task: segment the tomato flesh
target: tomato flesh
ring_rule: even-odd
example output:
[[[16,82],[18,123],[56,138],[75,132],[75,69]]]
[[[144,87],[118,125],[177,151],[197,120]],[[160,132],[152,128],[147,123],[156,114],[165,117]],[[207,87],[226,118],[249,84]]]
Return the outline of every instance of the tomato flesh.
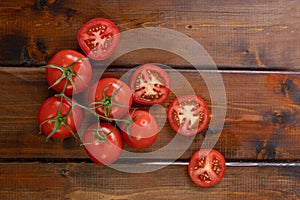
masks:
[[[148,147],[153,144],[156,140],[158,136],[158,127],[157,123],[155,119],[149,112],[141,110],[136,110],[132,112],[126,117],[127,121],[131,117],[133,120],[132,124],[130,124],[128,128],[125,123],[122,123],[121,126],[122,134],[125,141],[129,146],[134,148],[139,149]]]
[[[123,146],[123,142],[122,137],[118,129],[112,125],[107,123],[102,123],[98,124],[94,124],[87,128],[82,138],[83,145],[86,152],[91,160],[97,164],[102,165],[107,165],[112,163],[116,161],[120,156],[122,152]]]
[[[111,21],[107,19],[103,18],[96,18],[89,21],[82,26],[78,33],[78,42],[81,48],[87,56],[95,60],[104,60],[108,58],[113,52],[117,46],[119,39],[119,30],[117,26]]]
[[[140,104],[147,105],[160,104],[166,101],[168,97],[170,89],[170,79],[167,73],[161,68],[155,65],[151,64],[145,64],[138,68],[132,75],[130,79],[130,87],[133,92],[133,100]]]
[[[168,119],[172,128],[177,132],[182,135],[187,136],[191,136],[196,134],[200,132],[206,128],[210,119],[209,115],[209,111],[205,101],[201,98],[197,96],[193,95],[183,96],[179,97],[173,101],[170,105],[168,109]]]
[[[223,155],[219,152],[215,150],[202,149],[192,155],[194,156],[192,156],[188,166],[188,173],[191,179],[196,185],[204,187],[209,187],[219,183],[224,176],[226,168],[226,164]]]

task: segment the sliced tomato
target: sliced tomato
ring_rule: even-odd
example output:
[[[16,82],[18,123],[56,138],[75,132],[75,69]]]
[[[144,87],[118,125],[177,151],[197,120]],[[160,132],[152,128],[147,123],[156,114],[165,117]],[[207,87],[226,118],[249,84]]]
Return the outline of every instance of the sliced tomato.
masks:
[[[113,52],[117,46],[119,41],[120,36],[118,27],[111,21],[107,19],[103,18],[94,18],[89,21],[83,25],[80,29],[78,33],[78,41],[79,45],[85,54],[92,59],[97,60],[104,60],[108,58]]]
[[[209,187],[214,185],[220,182],[223,177],[224,177],[226,169],[226,163],[224,158],[222,154],[216,150],[202,149],[193,154],[189,163],[188,168],[188,173],[191,179],[196,185],[204,187]]]
[[[130,87],[133,93],[133,100],[137,103],[145,105],[161,104],[167,100],[170,90],[170,80],[169,76],[166,71],[158,66],[151,64],[145,64],[140,67],[131,75],[130,82]]]
[[[176,98],[169,106],[168,109],[168,119],[171,127],[178,133],[185,136],[191,136],[196,134],[204,130],[207,126],[210,118],[209,114],[209,110],[205,101],[201,98],[195,95],[187,95]]]
[[[110,124],[106,123],[101,123],[99,124],[94,124],[87,128],[83,135],[82,140],[84,148],[91,160],[97,164],[102,165],[107,165],[112,163],[116,161],[120,156],[122,152],[123,148],[123,142],[122,137],[118,129],[114,126]]]

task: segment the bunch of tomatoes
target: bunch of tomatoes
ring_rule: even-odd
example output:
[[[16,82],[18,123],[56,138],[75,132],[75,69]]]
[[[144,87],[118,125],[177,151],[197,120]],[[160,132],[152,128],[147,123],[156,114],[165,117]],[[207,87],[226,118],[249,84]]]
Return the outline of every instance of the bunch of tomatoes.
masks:
[[[138,105],[150,106],[163,103],[168,99],[170,91],[170,77],[164,69],[154,64],[145,64],[139,67],[132,73],[128,84],[119,79],[110,77],[102,78],[90,86],[93,73],[89,59],[98,60],[105,60],[113,53],[118,44],[120,37],[118,28],[112,21],[102,18],[96,18],[89,21],[81,27],[78,33],[78,43],[86,56],[73,50],[62,50],[55,54],[44,67],[48,85],[58,93],[43,102],[38,111],[38,122],[41,132],[48,136],[45,140],[59,138],[78,137],[77,132],[82,123],[84,111],[90,113],[97,119],[96,123],[90,125],[84,132],[81,138],[83,146],[91,160],[100,165],[107,165],[113,163],[120,157],[125,143],[131,147],[139,149],[151,146],[157,140],[159,129],[155,117],[147,111],[132,107],[134,101]],[[209,110],[204,100],[196,95],[187,95],[178,97],[172,101],[167,110],[167,117],[171,127],[177,133],[187,137],[195,135],[207,128],[210,118]],[[215,150],[199,150],[192,157],[188,167],[188,172],[193,182],[200,186],[213,186],[223,178],[225,171],[225,161],[223,156]],[[88,90],[88,105],[81,105],[72,96]]]

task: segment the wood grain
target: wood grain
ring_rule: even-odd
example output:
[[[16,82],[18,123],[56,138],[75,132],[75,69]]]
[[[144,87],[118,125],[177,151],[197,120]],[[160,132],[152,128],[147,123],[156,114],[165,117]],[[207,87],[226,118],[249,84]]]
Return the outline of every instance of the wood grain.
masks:
[[[287,168],[283,167],[255,168],[256,167],[228,167],[224,178],[217,186],[210,188],[200,188],[195,186],[188,178],[186,166],[170,166],[154,172],[137,174],[130,174],[105,167],[100,167],[94,164],[84,163],[42,163],[34,162],[32,163],[0,163],[0,170],[1,174],[0,179],[1,188],[0,189],[1,199],[28,199],[32,200],[43,199],[128,199],[203,199],[247,199],[297,200],[300,196],[299,190],[300,185],[299,181],[300,167]]]
[[[106,2],[95,0],[85,1],[75,0],[39,0],[35,1],[27,0],[17,2],[9,0],[1,0],[0,5],[0,65],[25,65],[29,66],[45,64],[59,49],[74,49],[80,51],[77,41],[77,33],[80,27],[91,18],[104,17],[114,21],[121,31],[144,27],[162,27],[178,31],[191,37],[204,47],[219,67],[227,68],[288,69],[299,69],[300,64],[299,33],[300,15],[300,4],[296,1],[273,0],[260,2],[234,0],[230,1],[207,1],[203,0],[183,2],[178,0],[174,1],[167,0],[157,2],[154,8],[152,1],[140,1],[136,0],[128,2],[116,0]],[[158,50],[146,49],[130,53],[127,57],[116,60],[115,64],[125,66],[135,64],[141,64],[149,62],[156,62],[176,66],[185,65],[186,61],[171,53]]]
[[[206,132],[198,135],[194,140],[191,146],[186,150],[179,144],[178,149],[185,152],[180,158],[184,160],[189,158],[193,152],[199,149],[205,138],[206,142],[213,143],[218,140],[214,148],[222,152],[228,160],[266,160],[273,161],[277,160],[294,161],[300,160],[299,131],[299,94],[300,90],[299,73],[292,72],[240,71],[201,71],[202,76],[194,70],[180,70],[168,69],[169,74],[173,80],[172,93],[166,103],[153,112],[162,129],[156,142],[152,147],[139,152],[148,152],[160,149],[170,142],[176,134],[170,127],[168,122],[164,123],[164,112],[174,97],[187,92],[187,87],[174,75],[179,74],[190,84],[196,94],[205,99],[211,109],[218,107],[220,112],[227,111],[224,128],[219,139],[213,128],[209,128]],[[38,134],[38,126],[36,120],[37,111],[42,102],[48,97],[54,94],[48,87],[44,77],[44,70],[30,67],[26,68],[2,67],[0,71],[0,147],[0,159],[16,159],[20,158],[31,159],[84,159],[88,158],[79,143],[75,139],[57,140],[46,143],[44,134]],[[220,83],[210,84],[210,92],[203,79],[219,74],[223,80],[227,102],[219,105],[212,104],[210,93],[222,92],[220,88]],[[102,77],[111,77],[122,78],[126,83],[131,73],[123,69],[108,68]],[[168,159],[168,151],[167,151],[152,159]],[[94,72],[94,82],[100,78],[100,70],[96,68]],[[87,93],[76,97],[82,104],[87,98]],[[221,122],[216,113],[211,115],[217,123]],[[94,121],[84,121],[82,130]],[[142,109],[148,110],[150,108],[138,106]],[[126,147],[127,150],[132,151],[132,149]],[[86,118],[90,120],[88,113]],[[184,85],[185,90],[181,90]]]

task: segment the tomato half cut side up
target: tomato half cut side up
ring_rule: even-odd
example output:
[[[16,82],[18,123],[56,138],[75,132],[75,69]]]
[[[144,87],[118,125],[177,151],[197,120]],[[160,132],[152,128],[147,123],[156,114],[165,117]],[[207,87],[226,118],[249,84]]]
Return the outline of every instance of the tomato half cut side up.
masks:
[[[188,173],[192,181],[197,185],[203,187],[210,187],[215,185],[221,181],[225,174],[226,168],[226,163],[224,158],[222,154],[216,150],[202,149],[193,154],[189,163],[188,168]]]
[[[89,57],[94,60],[104,60],[108,58],[113,52],[117,46],[119,41],[120,36],[118,27],[111,21],[107,19],[103,18],[95,18],[90,20],[81,27],[78,33],[78,41],[79,45],[85,54]]]
[[[184,96],[181,96],[177,98],[169,105],[168,110],[168,119],[171,127],[178,133],[185,136],[190,136],[195,135],[200,132],[207,128],[210,118],[209,110],[205,101],[201,98],[195,95],[188,95]]]
[[[133,93],[133,99],[136,103],[144,105],[148,105],[161,104],[166,101],[169,95],[170,89],[170,80],[169,76],[166,71],[158,66],[151,64],[146,64],[141,66],[131,75],[130,82],[130,87]]]

